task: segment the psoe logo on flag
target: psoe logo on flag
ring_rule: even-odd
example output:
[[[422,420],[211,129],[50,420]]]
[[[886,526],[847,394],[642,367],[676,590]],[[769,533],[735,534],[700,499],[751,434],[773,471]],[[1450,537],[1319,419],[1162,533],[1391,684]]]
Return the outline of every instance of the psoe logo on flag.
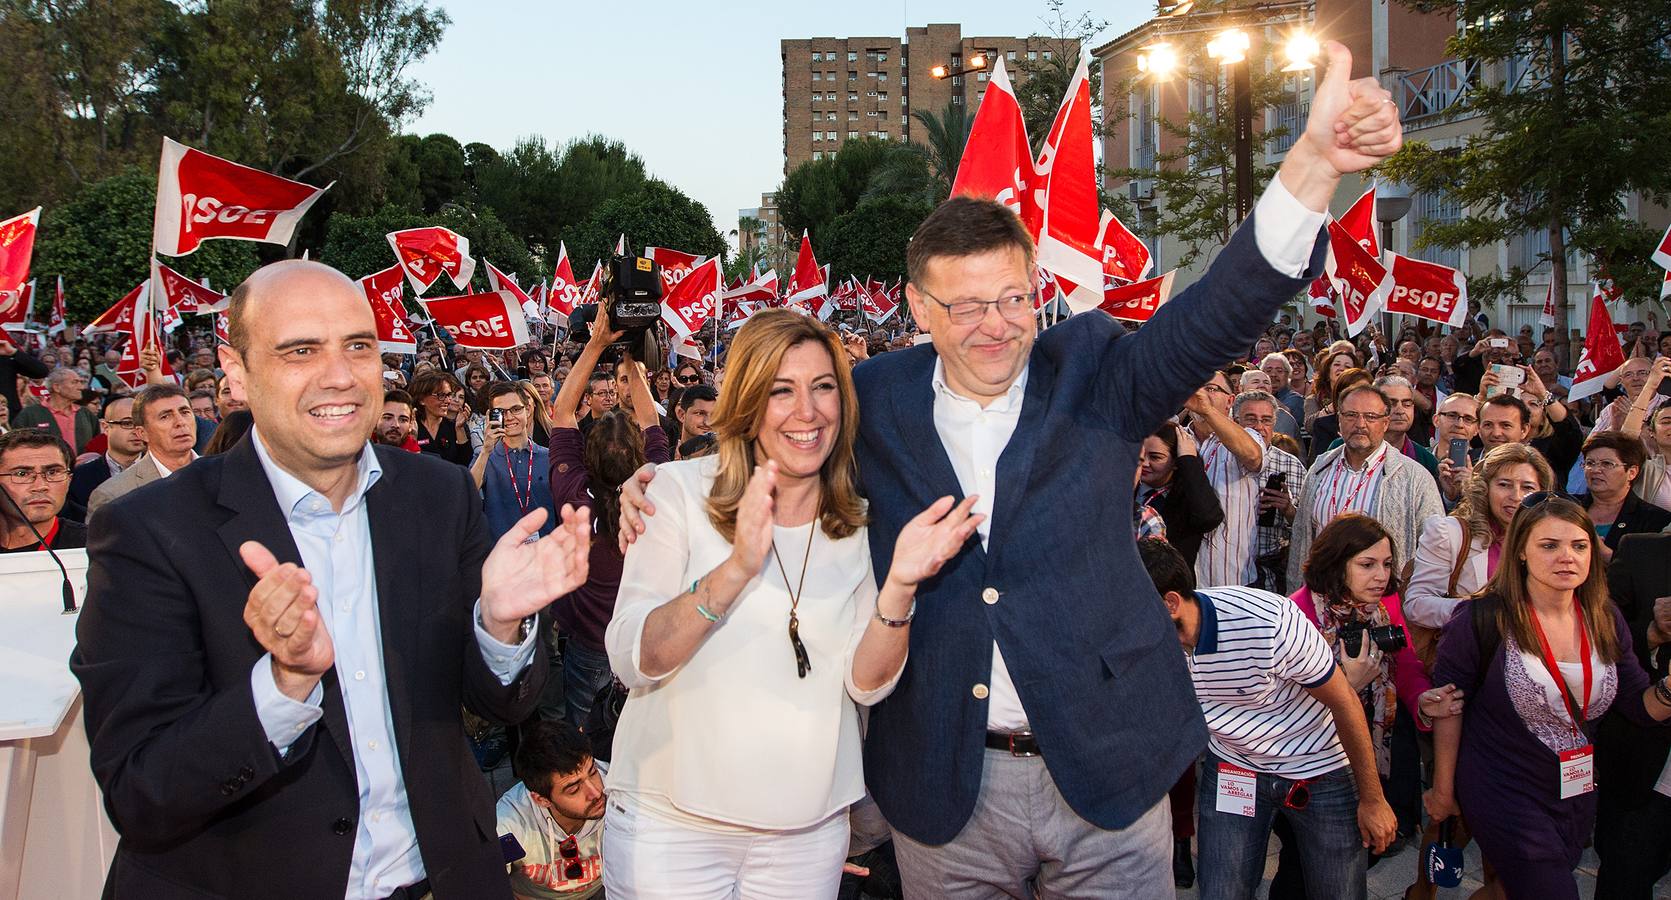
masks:
[[[254,209],[234,204],[229,204],[215,197],[187,193],[182,195],[183,215],[186,233],[192,233],[196,224],[206,224],[217,221],[223,224],[246,224],[256,226],[270,225],[273,219],[282,210]]]

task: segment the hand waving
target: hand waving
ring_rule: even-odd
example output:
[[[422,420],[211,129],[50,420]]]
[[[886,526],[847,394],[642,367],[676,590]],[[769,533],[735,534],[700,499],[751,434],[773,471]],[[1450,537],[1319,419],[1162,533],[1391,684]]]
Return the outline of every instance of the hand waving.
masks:
[[[272,655],[275,683],[284,694],[298,700],[306,698],[320,677],[334,664],[334,646],[318,610],[319,593],[306,569],[291,563],[280,564],[267,548],[255,541],[247,541],[239,547],[241,559],[260,580],[249,592],[243,618],[259,643]]]
[[[1390,94],[1372,78],[1350,79],[1352,60],[1351,52],[1341,43],[1329,40],[1325,46],[1328,62],[1327,72],[1318,83],[1303,138],[1338,174],[1354,173],[1374,166],[1397,151],[1402,145],[1402,131],[1397,107]]]
[[[513,643],[518,624],[559,597],[571,592],[584,583],[588,575],[591,532],[590,511],[565,504],[560,513],[560,522],[550,535],[531,541],[545,521],[546,511],[538,507],[520,519],[499,541],[483,563],[481,585],[481,609],[483,625],[490,634],[504,643]]]
[[[903,588],[913,588],[922,581],[937,574],[943,565],[957,554],[985,516],[970,513],[979,497],[973,494],[954,506],[954,498],[948,495],[939,499],[907,523],[897,539],[892,564],[888,574],[888,580]]]
[[[775,505],[774,494],[777,484],[778,464],[774,461],[768,461],[763,465],[757,466],[751,476],[737,511],[732,553],[730,560],[737,572],[751,578],[758,574],[764,565],[765,557],[772,549]]]

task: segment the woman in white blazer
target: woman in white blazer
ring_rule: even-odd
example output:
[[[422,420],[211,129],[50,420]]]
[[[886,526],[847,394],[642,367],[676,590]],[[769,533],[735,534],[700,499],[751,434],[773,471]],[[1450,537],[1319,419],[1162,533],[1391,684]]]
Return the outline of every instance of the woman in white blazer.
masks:
[[[1484,587],[1496,569],[1504,533],[1525,495],[1553,488],[1552,468],[1540,453],[1523,443],[1498,446],[1485,454],[1464,486],[1462,499],[1449,515],[1430,517],[1424,521],[1404,599],[1404,616],[1411,625],[1436,631],[1448,622],[1458,603]],[[1412,635],[1412,643],[1425,662],[1431,662],[1431,649],[1418,633]],[[1469,538],[1464,556],[1464,534]]]
[[[604,638],[614,673],[630,690],[614,736],[603,844],[606,893],[612,898],[819,898],[836,896],[848,842],[847,807],[864,796],[858,704],[871,705],[890,693],[905,666],[916,583],[936,573],[973,533],[982,516],[969,512],[976,498],[941,498],[904,528],[880,591],[873,573],[853,454],[859,416],[847,359],[835,332],[812,318],[784,309],[759,312],[740,330],[728,355],[728,380],[714,413],[718,454],[661,466],[645,497],[656,512],[626,556],[616,608]]]

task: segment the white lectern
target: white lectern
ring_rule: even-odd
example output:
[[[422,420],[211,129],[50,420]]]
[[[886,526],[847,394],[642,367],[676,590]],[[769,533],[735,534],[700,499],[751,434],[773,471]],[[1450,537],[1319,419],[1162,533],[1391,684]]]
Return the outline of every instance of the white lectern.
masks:
[[[98,898],[118,837],[103,811],[102,797],[89,768],[89,748],[82,720],[79,686],[67,668],[77,616],[62,613],[61,572],[46,552],[0,554],[0,780],[0,900],[74,899]],[[87,556],[84,550],[65,550],[58,554],[65,564],[79,605],[85,598]]]

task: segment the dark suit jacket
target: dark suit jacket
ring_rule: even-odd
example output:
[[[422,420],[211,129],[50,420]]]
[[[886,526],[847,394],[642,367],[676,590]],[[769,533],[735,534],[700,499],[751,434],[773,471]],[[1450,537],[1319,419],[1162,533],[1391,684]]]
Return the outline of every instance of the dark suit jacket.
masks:
[[[323,678],[323,716],[280,758],[264,733],[252,699],[251,670],[264,651],[241,619],[254,579],[236,552],[244,540],[260,540],[282,563],[302,560],[250,440],[219,457],[208,457],[107,504],[94,513],[87,602],[79,620],[71,667],[83,686],[91,765],[120,838],[106,893],[118,897],[340,898],[345,892],[360,807],[346,711],[334,670]],[[488,544],[478,494],[466,471],[428,456],[375,446],[384,474],[367,494],[386,678],[400,762],[423,862],[437,898],[510,896],[495,828],[494,800],[466,742],[460,704],[497,723],[520,722],[532,712],[547,670],[543,652],[508,686],[501,685],[480,654],[470,620]]]
[[[1083,313],[1041,333],[1032,351],[1019,423],[997,462],[990,548],[974,539],[934,577],[919,585],[909,661],[893,694],[872,709],[865,747],[866,782],[890,825],[921,842],[941,844],[956,836],[972,813],[980,792],[993,642],[997,640],[1055,785],[1077,814],[1101,828],[1125,828],[1156,804],[1206,745],[1207,732],[1172,624],[1135,551],[1130,493],[1140,444],[1220,366],[1235,359],[1271,321],[1275,310],[1307,284],[1274,271],[1257,251],[1252,222],[1244,223],[1204,277],[1166,305],[1133,336],[1105,314]],[[853,370],[863,415],[857,449],[861,482],[870,505],[870,544],[877,578],[886,578],[897,536],[906,523],[938,497],[963,493],[933,422],[933,346],[923,345],[874,357]],[[1314,252],[1311,269],[1320,271],[1323,254]]]
[[[87,505],[93,491],[112,477],[107,457],[102,455],[95,459],[76,465],[73,471],[65,503],[60,515],[64,518],[79,522],[85,523],[87,516]]]
[[[1628,627],[1634,652],[1645,670],[1655,680],[1667,674],[1671,650],[1664,652],[1667,661],[1655,663],[1647,638],[1656,597],[1671,595],[1671,534],[1632,534],[1623,537],[1608,568],[1608,588]],[[1633,808],[1647,801],[1671,750],[1671,727],[1646,728],[1633,724],[1616,712],[1610,712],[1603,720],[1597,735],[1596,779],[1602,816],[1615,806]]]
[[[1631,534],[1659,532],[1671,524],[1671,513],[1640,498],[1633,492],[1627,495],[1613,524],[1601,542],[1615,552],[1619,549],[1622,539]],[[1583,506],[1588,509],[1591,502],[1591,494],[1582,494],[1579,498]]]

